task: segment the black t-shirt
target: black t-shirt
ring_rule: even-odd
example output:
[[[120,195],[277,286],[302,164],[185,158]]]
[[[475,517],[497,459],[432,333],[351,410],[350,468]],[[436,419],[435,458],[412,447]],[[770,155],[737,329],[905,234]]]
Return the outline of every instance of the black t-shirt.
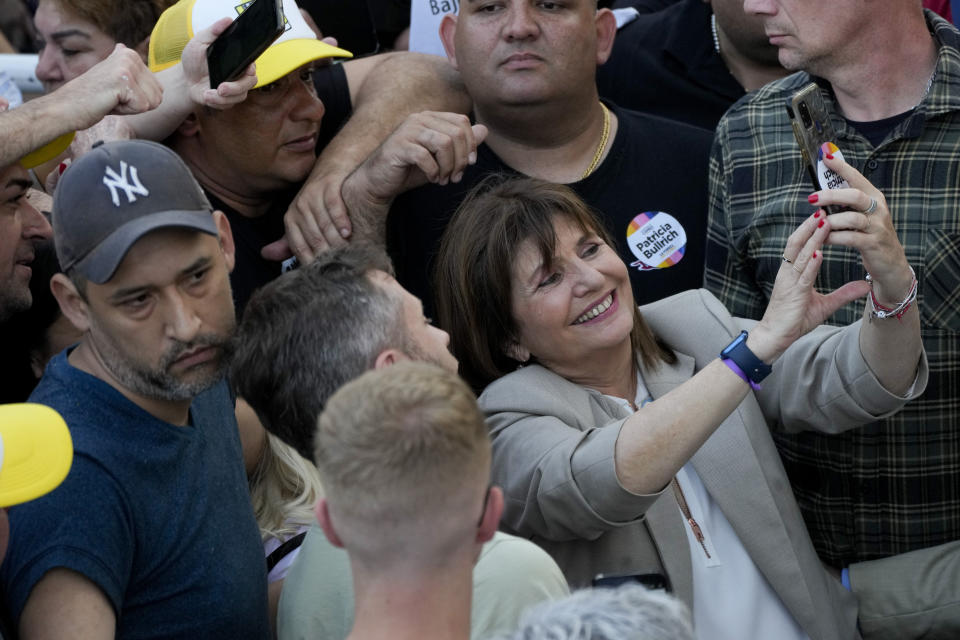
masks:
[[[871,143],[875,147],[879,145],[899,124],[913,114],[914,109],[912,109],[894,116],[874,121],[854,121],[846,118],[847,123],[853,127]]]
[[[265,260],[260,253],[264,246],[281,238],[285,232],[283,216],[301,186],[297,185],[290,189],[276,193],[267,212],[254,218],[242,215],[210,192],[205,189],[206,194],[214,208],[224,212],[230,223],[236,248],[236,265],[230,277],[237,316],[241,317],[243,309],[254,291],[281,274],[285,267],[295,263],[289,261],[282,263]],[[345,73],[340,63],[318,68],[313,77],[317,93],[324,105],[325,110],[318,139],[318,154],[340,128],[351,113],[350,95]]]
[[[284,234],[283,216],[298,189],[293,189],[276,194],[268,211],[262,215],[255,217],[244,216],[225,203],[209,191],[205,192],[213,207],[224,212],[230,224],[236,251],[235,265],[230,277],[233,296],[237,317],[240,318],[247,302],[255,290],[277,277],[282,273],[284,263],[267,260],[262,257],[260,252],[263,246],[281,238]]]
[[[321,124],[317,145],[318,155],[336,134],[352,113],[352,107],[347,78],[342,63],[333,63],[326,66],[320,67],[313,74],[314,85],[318,96],[324,104],[325,111]]]
[[[637,304],[643,304],[702,284],[707,207],[708,156],[712,138],[710,132],[684,124],[611,106],[620,123],[608,156],[592,175],[569,186],[600,214],[628,266]],[[428,316],[434,311],[431,271],[445,226],[469,189],[490,173],[517,173],[506,165],[484,144],[479,147],[477,164],[467,169],[460,183],[443,186],[429,184],[397,197],[387,220],[388,249],[401,284],[423,300]],[[685,233],[686,242],[681,256],[679,241]]]
[[[682,0],[657,12],[641,16],[618,31],[609,60],[598,68],[597,84],[600,95],[623,107],[657,115],[714,130],[720,118],[731,105],[745,93],[743,88],[731,74],[714,48],[710,25],[711,7],[702,0]]]

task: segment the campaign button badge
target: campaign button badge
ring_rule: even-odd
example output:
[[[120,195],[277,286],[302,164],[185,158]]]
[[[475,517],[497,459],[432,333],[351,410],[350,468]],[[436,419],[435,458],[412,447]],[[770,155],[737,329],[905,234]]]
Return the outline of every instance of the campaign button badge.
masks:
[[[817,171],[817,175],[821,189],[827,190],[832,189],[849,188],[848,182],[835,172],[827,167],[824,161],[824,155],[830,154],[843,161],[843,156],[837,146],[831,142],[825,142],[818,148]]]
[[[628,226],[626,234],[629,247],[637,260],[629,265],[642,271],[666,268],[677,264],[684,256],[687,239],[685,230],[676,218],[666,212],[650,211],[636,215]]]

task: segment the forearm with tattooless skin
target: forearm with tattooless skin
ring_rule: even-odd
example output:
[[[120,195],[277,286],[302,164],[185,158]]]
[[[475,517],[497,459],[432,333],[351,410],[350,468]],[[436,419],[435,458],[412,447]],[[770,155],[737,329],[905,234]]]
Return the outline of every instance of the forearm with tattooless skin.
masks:
[[[0,166],[9,165],[34,150],[48,143],[63,134],[77,129],[80,119],[70,112],[69,106],[53,93],[30,101],[12,111],[0,113]]]
[[[723,420],[737,407],[750,391],[748,383],[735,374],[718,357],[689,380],[637,411],[623,423],[615,448],[615,464],[618,479],[624,488],[636,494],[653,494],[663,489],[680,469],[712,434]]]
[[[380,57],[359,59],[344,64],[354,108],[352,116],[322,152],[311,175],[322,175],[332,169],[346,174],[358,167],[410,114],[421,111],[443,111],[466,114],[471,110],[472,103],[457,73],[445,58],[424,54],[404,52]],[[350,200],[349,189],[345,182],[342,195],[352,217],[355,239],[363,238],[383,243],[384,219],[390,203]]]
[[[909,390],[916,377],[916,368],[922,352],[922,342],[920,332],[920,320],[916,300],[901,318],[891,317],[880,319],[872,317],[868,302],[860,330],[859,341],[861,352],[868,366],[883,386],[892,393],[901,397]],[[882,299],[881,304],[892,306]]]

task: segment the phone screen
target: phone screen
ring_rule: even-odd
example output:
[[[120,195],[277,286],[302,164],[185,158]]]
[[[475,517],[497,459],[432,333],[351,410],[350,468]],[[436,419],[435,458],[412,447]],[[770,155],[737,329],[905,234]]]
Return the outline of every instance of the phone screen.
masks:
[[[211,88],[216,88],[222,82],[235,79],[284,32],[284,20],[280,0],[252,0],[234,21],[208,48],[207,57]]]

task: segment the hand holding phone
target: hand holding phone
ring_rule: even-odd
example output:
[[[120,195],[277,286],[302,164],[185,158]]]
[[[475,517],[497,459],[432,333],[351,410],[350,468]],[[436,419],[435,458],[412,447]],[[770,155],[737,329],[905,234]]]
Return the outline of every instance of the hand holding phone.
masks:
[[[236,79],[284,32],[285,24],[281,0],[252,0],[246,8],[216,40],[207,48],[207,61],[211,88],[216,89],[222,82]]]

